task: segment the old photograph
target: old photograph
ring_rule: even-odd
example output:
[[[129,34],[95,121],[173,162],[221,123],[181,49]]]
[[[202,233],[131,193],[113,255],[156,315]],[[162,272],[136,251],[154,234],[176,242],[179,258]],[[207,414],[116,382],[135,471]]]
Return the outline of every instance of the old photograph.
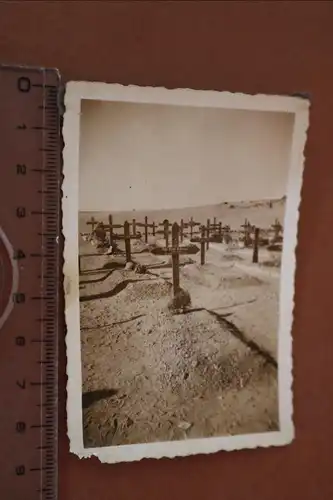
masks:
[[[308,116],[308,101],[299,97],[257,96],[219,92],[139,87],[80,82],[67,84],[64,141],[63,231],[65,238],[64,266],[67,334],[68,386],[68,429],[72,452],[82,457],[97,456],[104,462],[132,461],[147,457],[158,458],[291,443],[294,435],[292,416],[292,316],[294,301],[295,250]]]

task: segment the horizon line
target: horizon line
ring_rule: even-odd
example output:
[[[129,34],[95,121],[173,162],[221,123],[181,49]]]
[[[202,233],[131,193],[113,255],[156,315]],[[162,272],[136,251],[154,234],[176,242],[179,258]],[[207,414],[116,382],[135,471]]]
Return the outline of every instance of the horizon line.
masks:
[[[282,201],[286,199],[286,194],[278,198],[270,198],[252,199],[237,201],[228,201],[217,203],[202,205],[196,205],[179,207],[161,208],[150,208],[130,209],[116,210],[112,210],[112,213],[133,212],[131,213],[140,212],[166,211],[171,210],[179,210],[194,209],[210,207],[214,207],[222,205],[237,205],[249,203],[278,202]],[[109,212],[111,209],[79,209],[78,212]]]

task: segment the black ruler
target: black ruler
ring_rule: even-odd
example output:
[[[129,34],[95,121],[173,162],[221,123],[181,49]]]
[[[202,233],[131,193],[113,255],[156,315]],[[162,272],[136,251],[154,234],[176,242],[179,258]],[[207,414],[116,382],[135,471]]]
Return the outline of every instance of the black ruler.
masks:
[[[59,103],[60,79],[57,71],[43,68],[0,66],[0,135],[1,139],[0,222],[0,409],[0,498],[4,500],[53,500],[57,498],[58,466],[58,340],[60,256],[61,146]]]

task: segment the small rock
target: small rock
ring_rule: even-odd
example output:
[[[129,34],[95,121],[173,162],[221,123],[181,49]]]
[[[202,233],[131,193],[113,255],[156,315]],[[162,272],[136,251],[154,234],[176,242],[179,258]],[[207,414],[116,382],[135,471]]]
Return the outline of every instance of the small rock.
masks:
[[[129,427],[133,425],[134,423],[134,421],[129,417],[128,417],[126,422],[126,426]]]
[[[187,430],[191,428],[192,424],[188,422],[184,421],[183,421],[178,424],[178,428],[179,428],[186,431]]]
[[[134,263],[132,262],[127,262],[125,266],[125,270],[133,270],[134,266]]]
[[[135,267],[135,272],[139,274],[145,274],[147,270],[147,267],[145,265],[137,264]]]

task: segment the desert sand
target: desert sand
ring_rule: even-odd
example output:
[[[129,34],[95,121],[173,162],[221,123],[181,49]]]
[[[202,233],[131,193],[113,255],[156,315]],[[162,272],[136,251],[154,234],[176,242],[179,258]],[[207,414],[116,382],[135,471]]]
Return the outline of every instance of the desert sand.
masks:
[[[81,272],[80,283],[83,424],[85,446],[92,447],[262,432],[278,429],[277,357],[280,256],[261,247],[259,253],[259,264],[252,264],[252,250],[211,242],[204,265],[200,266],[200,254],[180,256],[180,285],[190,293],[191,305],[185,313],[173,314],[168,308],[172,290],[172,269],[170,256],[152,255],[141,240],[132,241],[133,260],[147,266],[144,273],[126,270],[124,255],[107,255],[80,237]],[[116,224],[132,218],[143,221],[145,215],[158,222],[166,218],[172,221],[192,217],[200,222],[213,217],[238,230],[246,217],[251,223],[267,229],[277,217],[283,223],[284,199],[271,202],[263,201],[148,213],[132,213],[112,214]],[[80,231],[87,232],[86,221],[93,215],[96,220],[107,221],[107,214],[80,213]],[[149,243],[157,241],[150,236]]]

